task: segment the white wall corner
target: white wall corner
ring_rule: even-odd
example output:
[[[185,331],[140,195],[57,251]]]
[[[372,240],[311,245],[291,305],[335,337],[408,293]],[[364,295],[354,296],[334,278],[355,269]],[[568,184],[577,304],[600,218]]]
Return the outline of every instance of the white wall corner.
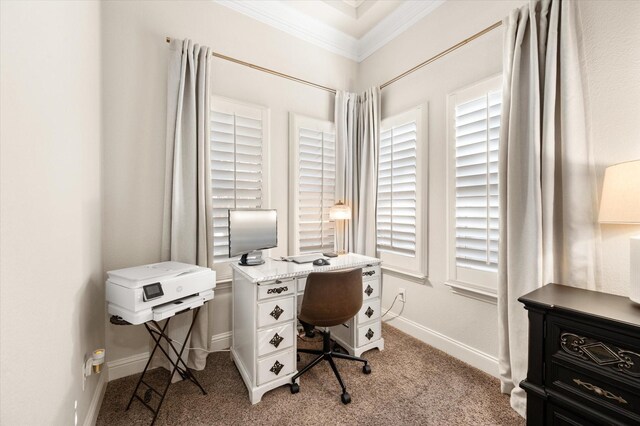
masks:
[[[92,426],[96,424],[101,405],[105,394],[106,389],[106,385],[108,381],[108,365],[102,372],[99,376],[98,382],[91,401],[87,414],[83,423],[84,426]]]
[[[389,320],[383,321],[416,338],[490,375],[499,379],[499,370],[497,358],[449,337],[443,334],[401,316],[396,316]]]

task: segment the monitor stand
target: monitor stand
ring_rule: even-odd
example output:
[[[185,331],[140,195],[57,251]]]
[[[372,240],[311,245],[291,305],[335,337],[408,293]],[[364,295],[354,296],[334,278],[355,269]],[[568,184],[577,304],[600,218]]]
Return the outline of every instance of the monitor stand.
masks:
[[[243,254],[240,259],[239,264],[243,266],[255,266],[260,265],[265,263],[265,261],[260,257],[253,259],[249,260],[248,257],[248,252],[247,254]]]

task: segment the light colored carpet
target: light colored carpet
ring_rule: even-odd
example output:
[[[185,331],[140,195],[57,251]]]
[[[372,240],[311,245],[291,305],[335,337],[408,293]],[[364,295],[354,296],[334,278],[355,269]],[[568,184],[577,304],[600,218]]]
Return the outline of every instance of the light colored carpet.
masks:
[[[265,394],[260,403],[251,405],[242,379],[231,360],[228,352],[209,354],[206,370],[194,372],[208,394],[203,396],[194,384],[187,381],[171,384],[156,423],[160,425],[190,424],[195,425],[244,425],[248,424],[273,425],[363,424],[372,425],[524,425],[524,420],[510,408],[508,396],[500,394],[498,380],[388,325],[384,325],[385,351],[375,349],[364,354],[372,366],[373,373],[365,376],[361,371],[361,364],[342,360],[336,361],[352,399],[352,404],[344,405],[340,402],[340,388],[328,364],[324,361],[302,377],[298,394],[292,395],[287,385]],[[98,425],[116,425],[149,424],[153,414],[135,400],[130,409],[124,411],[139,376],[135,375],[109,382],[97,422]],[[156,369],[146,375],[152,385],[164,384],[169,373],[162,369]],[[312,355],[301,354],[300,369],[312,359]],[[300,342],[300,347],[321,346],[319,342]]]

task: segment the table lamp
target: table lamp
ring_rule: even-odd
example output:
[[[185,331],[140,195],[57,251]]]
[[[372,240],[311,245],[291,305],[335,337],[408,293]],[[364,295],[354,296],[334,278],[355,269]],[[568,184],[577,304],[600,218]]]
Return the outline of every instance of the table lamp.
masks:
[[[599,223],[622,224],[640,224],[640,160],[635,160],[606,167],[599,216]],[[630,237],[630,287],[629,298],[634,302],[640,304],[640,235]]]
[[[338,201],[335,205],[331,207],[329,211],[330,219],[336,221],[336,240],[335,249],[336,253],[340,255],[347,253],[344,249],[344,221],[351,219],[351,208],[340,201]]]

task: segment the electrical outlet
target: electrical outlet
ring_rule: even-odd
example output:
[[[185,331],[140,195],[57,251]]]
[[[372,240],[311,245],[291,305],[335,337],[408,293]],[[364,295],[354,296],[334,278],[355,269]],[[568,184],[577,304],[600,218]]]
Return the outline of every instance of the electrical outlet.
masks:
[[[399,288],[398,293],[400,301],[404,303],[406,300],[406,290],[403,288]]]

